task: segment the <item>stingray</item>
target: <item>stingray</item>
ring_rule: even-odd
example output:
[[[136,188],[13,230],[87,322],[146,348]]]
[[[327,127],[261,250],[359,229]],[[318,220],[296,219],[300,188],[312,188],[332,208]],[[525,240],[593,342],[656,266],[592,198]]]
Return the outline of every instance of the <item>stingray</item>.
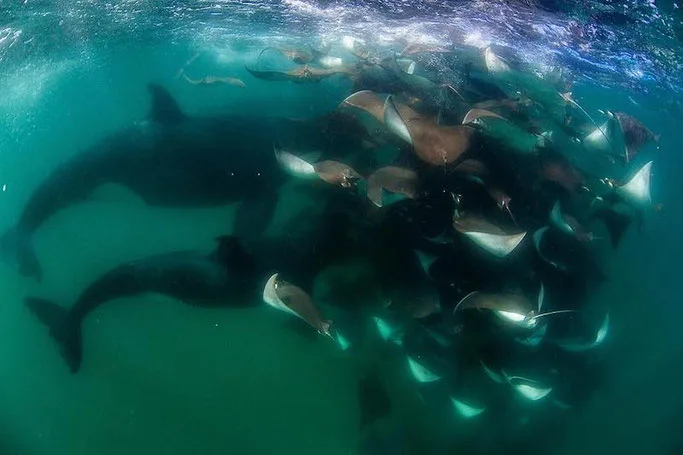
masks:
[[[486,165],[482,161],[471,158],[468,158],[461,161],[454,169],[455,172],[462,174],[468,175],[479,179],[481,184],[483,184],[483,178],[490,175],[490,171]]]
[[[462,311],[470,309],[485,310],[493,311],[497,316],[506,321],[522,327],[531,328],[536,325],[535,310],[530,299],[520,294],[496,294],[486,293],[479,291],[475,291],[462,298],[452,312]]]
[[[543,324],[532,333],[526,337],[522,338],[517,338],[516,341],[525,346],[529,347],[534,348],[540,345],[545,338],[548,328],[547,324]]]
[[[383,108],[383,116],[382,121],[390,131],[411,145],[414,145],[411,133],[406,122],[419,118],[419,114],[411,108],[405,105],[395,103],[391,94],[385,100]]]
[[[546,180],[556,183],[570,193],[574,194],[580,190],[585,184],[585,178],[581,172],[564,156],[558,152],[551,151],[547,149],[542,149],[538,156],[540,171],[540,175]]]
[[[564,73],[564,69],[560,66],[551,68],[549,71],[543,73],[541,77],[545,81],[551,84],[553,87],[562,92],[565,92],[569,90],[573,84],[572,82],[567,80]]]
[[[593,338],[589,341],[560,341],[556,344],[562,349],[571,352],[579,352],[589,350],[602,345],[606,338],[609,330],[609,325],[610,321],[608,312],[604,317],[601,325],[596,332]]]
[[[308,65],[288,71],[262,70],[257,70],[245,67],[248,72],[257,78],[268,81],[289,81],[297,83],[317,83],[326,78],[338,74],[349,74],[351,71],[347,68],[329,68],[325,69],[309,67]]]
[[[319,177],[313,164],[294,154],[284,150],[278,149],[275,145],[274,150],[275,157],[278,163],[283,170],[290,175],[296,178],[303,179],[318,179]]]
[[[437,290],[426,281],[428,277],[425,277],[425,284],[421,287],[417,289],[406,289],[403,294],[403,298],[394,299],[390,308],[398,313],[414,319],[425,319],[441,312],[441,307],[440,298]]]
[[[506,213],[514,224],[517,224],[516,220],[510,208],[511,198],[507,193],[497,186],[485,183],[483,179],[485,175],[479,176],[473,172],[468,175],[473,180],[484,187],[484,189],[495,202],[498,208],[502,211]],[[469,162],[473,160],[465,160]],[[461,166],[458,166],[457,170]]]
[[[414,55],[420,53],[449,53],[452,52],[448,49],[434,45],[431,45],[423,43],[409,43],[405,47],[400,54],[400,56]]]
[[[342,37],[341,43],[344,48],[350,51],[358,47],[362,47],[366,44],[364,40],[348,35]]]
[[[353,55],[359,59],[365,61],[370,60],[371,54],[365,46],[365,41],[361,39],[347,35],[342,38],[342,46],[346,49]]]
[[[299,49],[285,49],[277,48],[283,55],[294,62],[298,64],[306,64],[310,62],[315,58],[312,52]]]
[[[541,324],[539,328],[538,324],[534,328],[532,333],[525,337],[515,339],[521,344],[530,347],[537,347],[544,339],[547,332],[548,324]],[[539,315],[543,314],[543,307],[545,300],[545,287],[541,282],[537,302],[536,314]]]
[[[560,409],[563,410],[567,410],[572,408],[572,406],[555,397],[552,398],[552,403]]]
[[[353,94],[344,100],[339,106],[351,106],[366,111],[386,126],[388,130],[412,146],[416,154],[422,161],[435,165],[442,166],[458,161],[469,147],[471,138],[475,129],[461,125],[448,127],[438,125],[432,120],[425,119],[418,113],[406,105],[394,101],[391,95],[383,99],[372,91],[361,91]]]
[[[409,318],[422,319],[441,311],[439,294],[424,271],[418,258],[410,248],[406,248],[406,239],[403,230],[405,226],[396,222],[385,224],[386,229],[377,238],[376,243],[374,255],[377,261],[376,266],[380,275],[379,279],[381,283],[388,306],[393,312]]]
[[[359,380],[357,387],[357,395],[360,412],[359,427],[360,430],[389,415],[392,410],[392,403],[385,388],[380,379],[376,366],[375,365],[369,373]]]
[[[475,131],[474,129],[466,126],[440,126],[429,120],[418,118],[414,118],[409,121],[408,126],[413,143],[416,155],[423,161],[431,165],[443,166],[457,162],[470,147],[471,139]]]
[[[506,73],[510,71],[510,67],[502,58],[496,55],[493,51],[489,45],[483,50],[484,58],[484,62],[489,73],[494,74]]]
[[[573,106],[583,113],[588,120],[596,127],[598,127],[597,123],[589,113],[573,98],[571,90],[567,92],[557,92],[557,95],[569,105]],[[603,130],[600,134],[601,134],[609,141]]]
[[[367,180],[367,197],[378,207],[382,207],[388,203],[403,199],[416,199],[418,194],[418,175],[414,170],[395,166],[386,166],[379,169],[369,176]]]
[[[388,322],[386,320],[379,317],[373,317],[373,322],[374,322],[380,336],[384,341],[390,341],[399,346],[403,344],[403,339],[405,335],[403,330]]]
[[[602,125],[596,125],[594,130],[584,137],[581,142],[584,148],[590,152],[595,153],[600,153],[614,155],[625,160],[625,154],[615,150],[619,144],[623,145],[623,141],[619,137],[619,129],[614,118],[610,116]]]
[[[532,102],[529,98],[517,99],[503,98],[501,99],[495,99],[478,102],[472,105],[472,110],[482,110],[487,112],[491,112],[490,109],[495,108],[504,108],[508,109],[512,111],[517,111],[522,107],[529,106]]]
[[[343,59],[339,57],[331,56],[323,56],[318,61],[320,65],[326,68],[340,68],[344,66]]]
[[[540,258],[547,263],[560,270],[565,272],[569,272],[570,268],[566,265],[561,262],[553,260],[545,254],[544,254],[542,246],[544,237],[548,231],[550,227],[546,226],[539,229],[532,235],[534,246]]]
[[[467,100],[457,88],[452,84],[445,84],[443,87],[448,90],[454,93],[460,100],[461,101],[466,103],[468,101]]]
[[[646,209],[661,210],[663,204],[652,204],[650,189],[652,160],[644,165],[629,179],[623,182],[607,178],[602,180],[612,192],[610,205],[599,210],[596,215],[602,219],[610,234],[613,247],[616,248],[633,218],[632,214],[623,213],[623,209],[631,206],[640,229],[642,229],[644,212]]]
[[[615,193],[618,196],[629,205],[638,209],[643,209],[651,207],[652,203],[650,191],[652,160],[645,164],[629,179],[624,182],[620,182],[610,179],[604,180]]]
[[[382,144],[378,141],[369,135],[366,127],[362,121],[352,112],[346,112],[339,110],[335,110],[314,119],[315,124],[319,126],[329,142],[337,148],[354,148],[359,146],[365,149],[375,147]],[[311,120],[302,118],[301,123],[305,124]],[[355,143],[348,144],[349,140],[355,141]]]
[[[572,216],[562,212],[559,200],[553,206],[550,213],[550,221],[552,225],[560,231],[575,238],[580,241],[585,243],[593,240],[594,236],[591,232],[587,232],[583,226]]]
[[[503,293],[495,294],[478,291],[474,291],[463,298],[454,308],[453,313],[469,309],[486,310],[493,311],[500,319],[517,326],[524,328],[534,328],[537,324],[540,318],[561,314],[575,313],[575,310],[558,310],[542,313],[534,304],[532,300],[523,295],[515,293]]]
[[[385,99],[381,97],[374,92],[369,90],[361,90],[363,91],[356,92],[349,96],[340,103],[339,107],[343,107],[350,106],[367,112],[380,122],[384,124],[384,107]]]
[[[354,188],[363,177],[351,167],[341,162],[330,160],[326,160],[312,163],[290,152],[274,147],[274,154],[281,168],[290,175],[297,178],[307,180],[315,180],[320,179],[328,183],[345,188]]]
[[[513,222],[513,223],[517,224],[516,220],[511,210],[510,205],[512,199],[508,194],[498,187],[493,185],[486,185],[486,190],[491,197],[496,203],[497,207],[502,211],[506,213]]]
[[[336,329],[333,334],[333,338],[336,342],[342,351],[344,351],[348,350],[351,346],[352,345],[348,338],[341,333],[338,329]]]
[[[470,117],[474,119],[469,121],[468,125],[476,125],[477,129],[484,135],[501,144],[508,153],[525,156],[533,154],[545,139],[540,135],[527,131],[517,124],[510,121],[501,116],[485,115],[480,115],[476,116],[474,112]]]
[[[259,54],[256,61],[258,62],[264,52],[271,49],[276,51],[295,63],[305,65],[314,62],[326,68],[335,68],[344,66],[342,58],[333,56],[326,55],[329,49],[318,50],[309,45],[307,49],[293,48],[267,47],[262,50]]]
[[[206,85],[223,84],[232,85],[244,88],[246,88],[246,84],[240,79],[231,77],[222,77],[209,75],[203,78],[197,79],[192,79],[187,76],[183,74],[184,79],[191,84],[196,85]]]
[[[641,122],[635,118],[622,112],[616,112],[606,111],[608,118],[602,126],[598,127],[583,139],[584,146],[599,152],[607,153],[616,156],[626,165],[637,156],[641,148],[650,143],[659,141],[659,136],[654,134]]]
[[[537,381],[527,378],[519,376],[509,376],[503,372],[507,381],[518,394],[525,399],[532,401],[538,401],[549,395],[553,389],[552,387],[546,387]]]
[[[480,364],[484,372],[493,382],[497,384],[501,384],[505,383],[505,379],[502,373],[498,373],[488,366],[481,360],[480,359]]]
[[[415,380],[421,383],[428,383],[435,382],[441,379],[441,376],[437,374],[422,364],[413,359],[413,358],[409,356],[407,357],[409,369],[412,375]]]
[[[331,321],[326,320],[315,305],[309,295],[300,288],[279,278],[279,274],[276,273],[270,277],[265,286],[263,292],[263,299],[269,306],[293,315],[303,320],[321,334],[333,338],[330,332]]]
[[[395,61],[398,66],[401,70],[407,74],[412,75],[414,74],[416,66],[416,62],[414,60],[405,58],[397,58]]]
[[[297,48],[271,47],[267,47],[262,49],[257,58],[257,63],[263,53],[269,50],[274,50],[281,54],[288,59],[298,64],[305,64],[309,63],[315,59],[320,53],[316,51],[311,48],[309,50]]]
[[[480,118],[485,117],[489,117],[501,119],[506,120],[505,118],[491,111],[485,109],[479,108],[473,108],[468,111],[465,115],[461,123],[463,124],[468,124],[476,121]]]
[[[377,62],[373,55],[368,49],[361,46],[355,46],[350,52],[351,54],[363,62],[370,64],[376,64]]]
[[[630,162],[638,153],[642,147],[651,142],[659,142],[659,136],[652,133],[642,122],[631,116],[622,112],[613,112],[621,128],[624,137],[624,141],[626,149],[626,163]]]
[[[438,85],[428,78],[414,74],[415,68],[415,62],[403,59],[397,59],[392,56],[382,60],[379,65],[388,73],[391,78],[395,78],[403,87],[408,96],[416,96],[425,100],[430,105],[434,108],[434,103],[440,104],[437,98],[442,97],[443,87]]]
[[[362,177],[359,173],[349,166],[340,162],[331,160],[319,161],[313,165],[316,173],[322,180],[333,185],[342,187],[343,188],[355,188],[362,179]]]
[[[591,252],[581,243],[574,238],[569,238],[565,235],[549,228],[550,227],[546,226],[537,230],[532,236],[534,247],[540,259],[560,271],[565,273],[579,275],[590,279],[598,283],[606,281],[607,278],[600,268]]]
[[[469,419],[478,416],[486,410],[486,407],[482,406],[478,406],[473,404],[468,400],[467,401],[451,397],[452,403],[455,409],[462,418]]]
[[[499,258],[504,258],[514,251],[526,236],[526,232],[508,233],[496,225],[478,216],[467,213],[464,214],[456,211],[453,218],[453,223],[454,229],[467,237],[474,243],[488,252]]]
[[[389,130],[413,146],[416,155],[423,161],[429,164],[440,166],[444,166],[458,161],[469,148],[474,129],[470,127],[461,125],[455,126],[442,126],[429,119],[425,118],[409,107],[400,103],[395,103],[392,96],[388,96],[385,101],[383,115],[383,121]]]
[[[431,268],[434,263],[439,257],[435,255],[429,253],[418,249],[413,250],[416,255],[421,266],[423,271],[430,277],[430,273]]]

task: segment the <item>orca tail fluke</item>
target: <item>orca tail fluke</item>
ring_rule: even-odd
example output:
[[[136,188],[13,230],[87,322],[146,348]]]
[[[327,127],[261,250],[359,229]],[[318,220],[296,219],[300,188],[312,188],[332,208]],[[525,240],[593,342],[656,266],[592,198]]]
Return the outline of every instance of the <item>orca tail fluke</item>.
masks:
[[[34,315],[35,314],[40,321],[49,328],[51,337],[58,343],[62,356],[73,374],[79,371],[82,355],[81,334],[80,323],[72,317],[68,310],[48,300],[39,298],[27,297],[24,302]]]
[[[16,228],[12,228],[3,234],[0,240],[0,253],[4,261],[17,267],[19,271],[23,276],[32,277],[39,281],[42,281],[42,268],[35,253],[30,237],[28,234]]]

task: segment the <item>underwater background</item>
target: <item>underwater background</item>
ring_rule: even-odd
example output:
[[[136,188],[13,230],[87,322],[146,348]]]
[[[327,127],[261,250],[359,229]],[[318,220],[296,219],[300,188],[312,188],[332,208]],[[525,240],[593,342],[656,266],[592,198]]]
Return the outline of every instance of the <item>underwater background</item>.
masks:
[[[309,117],[333,110],[351,89],[335,79],[305,86],[256,80],[243,69],[265,46],[354,34],[379,43],[402,37],[433,44],[494,42],[515,48],[521,58],[542,66],[562,65],[572,74],[574,96],[590,113],[600,109],[620,110],[635,116],[662,138],[655,158],[652,192],[664,210],[646,215],[643,232],[631,228],[606,267],[610,280],[592,299],[611,305],[611,330],[603,355],[605,380],[590,402],[566,415],[565,424],[551,434],[538,434],[538,454],[683,454],[683,347],[681,277],[683,217],[681,171],[682,58],[680,9],[676,2],[635,0],[603,2],[507,1],[341,2],[292,0],[228,1],[0,1],[0,229],[12,226],[33,189],[60,163],[115,130],[144,118],[149,112],[148,82],[160,82],[172,93],[186,114],[242,114]],[[19,455],[185,453],[218,454],[349,454],[358,438],[357,386],[361,360],[351,358],[322,338],[305,337],[290,328],[280,313],[265,318],[260,308],[201,310],[155,295],[101,307],[83,326],[88,370],[73,376],[64,366],[50,338],[21,302],[26,295],[45,295],[67,306],[89,283],[117,263],[167,251],[213,248],[213,238],[230,230],[235,206],[202,209],[151,208],[131,192],[117,187],[103,187],[83,202],[59,212],[37,232],[34,242],[47,274],[41,283],[23,278],[3,262],[0,274],[0,453]],[[421,403],[401,358],[388,357],[383,368],[392,371],[387,387],[393,402],[393,415],[408,436],[406,453],[469,453],[457,440],[472,437],[485,439],[507,423],[490,421],[483,427],[429,411]],[[201,55],[184,70],[191,75],[221,74],[242,79],[247,87],[190,85],[175,76],[196,53]],[[285,187],[281,192],[273,228],[316,203]]]

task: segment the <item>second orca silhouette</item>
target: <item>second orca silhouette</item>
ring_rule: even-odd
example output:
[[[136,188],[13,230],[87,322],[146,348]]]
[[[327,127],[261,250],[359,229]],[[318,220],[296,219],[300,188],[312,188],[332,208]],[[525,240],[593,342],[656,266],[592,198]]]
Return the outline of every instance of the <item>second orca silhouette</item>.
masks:
[[[204,307],[231,307],[247,305],[255,301],[252,297],[259,278],[256,262],[246,251],[234,236],[222,236],[217,238],[218,246],[208,254],[192,251],[187,251],[163,254],[125,263],[110,270],[93,282],[80,296],[72,307],[68,309],[42,298],[29,297],[25,299],[26,305],[49,329],[51,335],[59,345],[62,356],[73,373],[80,369],[82,358],[81,326],[84,319],[94,310],[104,303],[118,298],[129,297],[150,292],[167,295],[189,304]]]

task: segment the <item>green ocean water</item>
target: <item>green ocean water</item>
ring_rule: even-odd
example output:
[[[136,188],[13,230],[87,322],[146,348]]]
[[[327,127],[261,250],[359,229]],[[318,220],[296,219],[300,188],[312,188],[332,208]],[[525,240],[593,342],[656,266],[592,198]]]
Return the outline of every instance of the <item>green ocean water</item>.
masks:
[[[3,307],[2,328],[2,442],[5,453],[45,454],[190,453],[273,453],[289,446],[301,453],[348,453],[338,443],[355,441],[355,366],[324,339],[312,341],[291,331],[287,317],[264,308],[241,310],[197,310],[158,296],[124,299],[102,306],[84,325],[86,369],[74,377],[67,371],[52,341],[20,302],[26,294],[46,295],[68,306],[89,283],[115,264],[163,252],[190,249],[211,250],[214,237],[232,230],[234,207],[189,210],[151,209],[133,194],[119,188],[104,188],[50,220],[36,237],[36,247],[44,261],[46,279],[39,285],[18,277],[13,269],[2,266],[3,298],[9,303]],[[245,90],[203,90],[172,79],[187,53],[157,48],[121,49],[100,65],[84,69],[78,63],[62,68],[48,62],[4,77],[11,80],[42,81],[42,87],[16,85],[13,94],[5,93],[1,102],[5,129],[13,134],[3,136],[3,210],[7,219],[16,215],[32,190],[56,165],[109,132],[147,116],[149,105],[146,83],[155,80],[165,82],[187,113],[271,111],[275,115],[309,115],[312,111],[329,108],[337,99],[321,86],[307,91],[272,89],[256,82]],[[283,194],[274,225],[306,207],[305,202]],[[244,72],[240,60],[221,69]]]
[[[467,453],[466,440],[506,433],[506,421],[489,421],[484,427],[458,421],[446,411],[426,408],[417,392],[401,356],[373,343],[361,357],[348,356],[326,339],[307,337],[292,329],[288,316],[268,308],[199,310],[156,295],[114,301],[99,308],[84,324],[84,366],[77,376],[68,372],[46,331],[21,303],[26,295],[41,295],[68,306],[91,281],[116,264],[158,253],[189,249],[211,250],[213,237],[231,231],[235,207],[178,210],[148,207],[131,192],[110,186],[54,216],[35,234],[35,246],[46,272],[42,284],[23,278],[4,263],[0,265],[0,453],[24,455],[164,454],[349,454],[359,438],[356,385],[366,362],[379,362],[394,406],[391,420],[405,432],[411,453]],[[543,454],[670,454],[682,419],[683,333],[680,329],[680,261],[683,256],[683,208],[680,204],[680,121],[639,95],[581,84],[574,91],[587,107],[629,111],[663,136],[656,160],[653,193],[664,205],[662,213],[648,214],[642,234],[631,228],[619,250],[609,259],[610,282],[592,299],[611,308],[612,328],[608,345],[606,382],[589,404],[568,414],[562,430],[552,435],[538,435]],[[248,87],[189,85],[174,76],[192,53],[191,43],[178,43],[113,46],[102,53],[28,62],[0,70],[0,223],[3,230],[15,221],[29,195],[56,165],[113,131],[146,116],[150,105],[145,84],[153,80],[167,87],[187,114],[238,113],[308,118],[332,110],[349,91],[332,80],[305,86],[257,81],[243,71],[246,56],[233,51],[199,60],[187,70],[242,78]],[[305,198],[292,184],[282,188],[271,232],[299,213],[316,207],[315,197]]]

